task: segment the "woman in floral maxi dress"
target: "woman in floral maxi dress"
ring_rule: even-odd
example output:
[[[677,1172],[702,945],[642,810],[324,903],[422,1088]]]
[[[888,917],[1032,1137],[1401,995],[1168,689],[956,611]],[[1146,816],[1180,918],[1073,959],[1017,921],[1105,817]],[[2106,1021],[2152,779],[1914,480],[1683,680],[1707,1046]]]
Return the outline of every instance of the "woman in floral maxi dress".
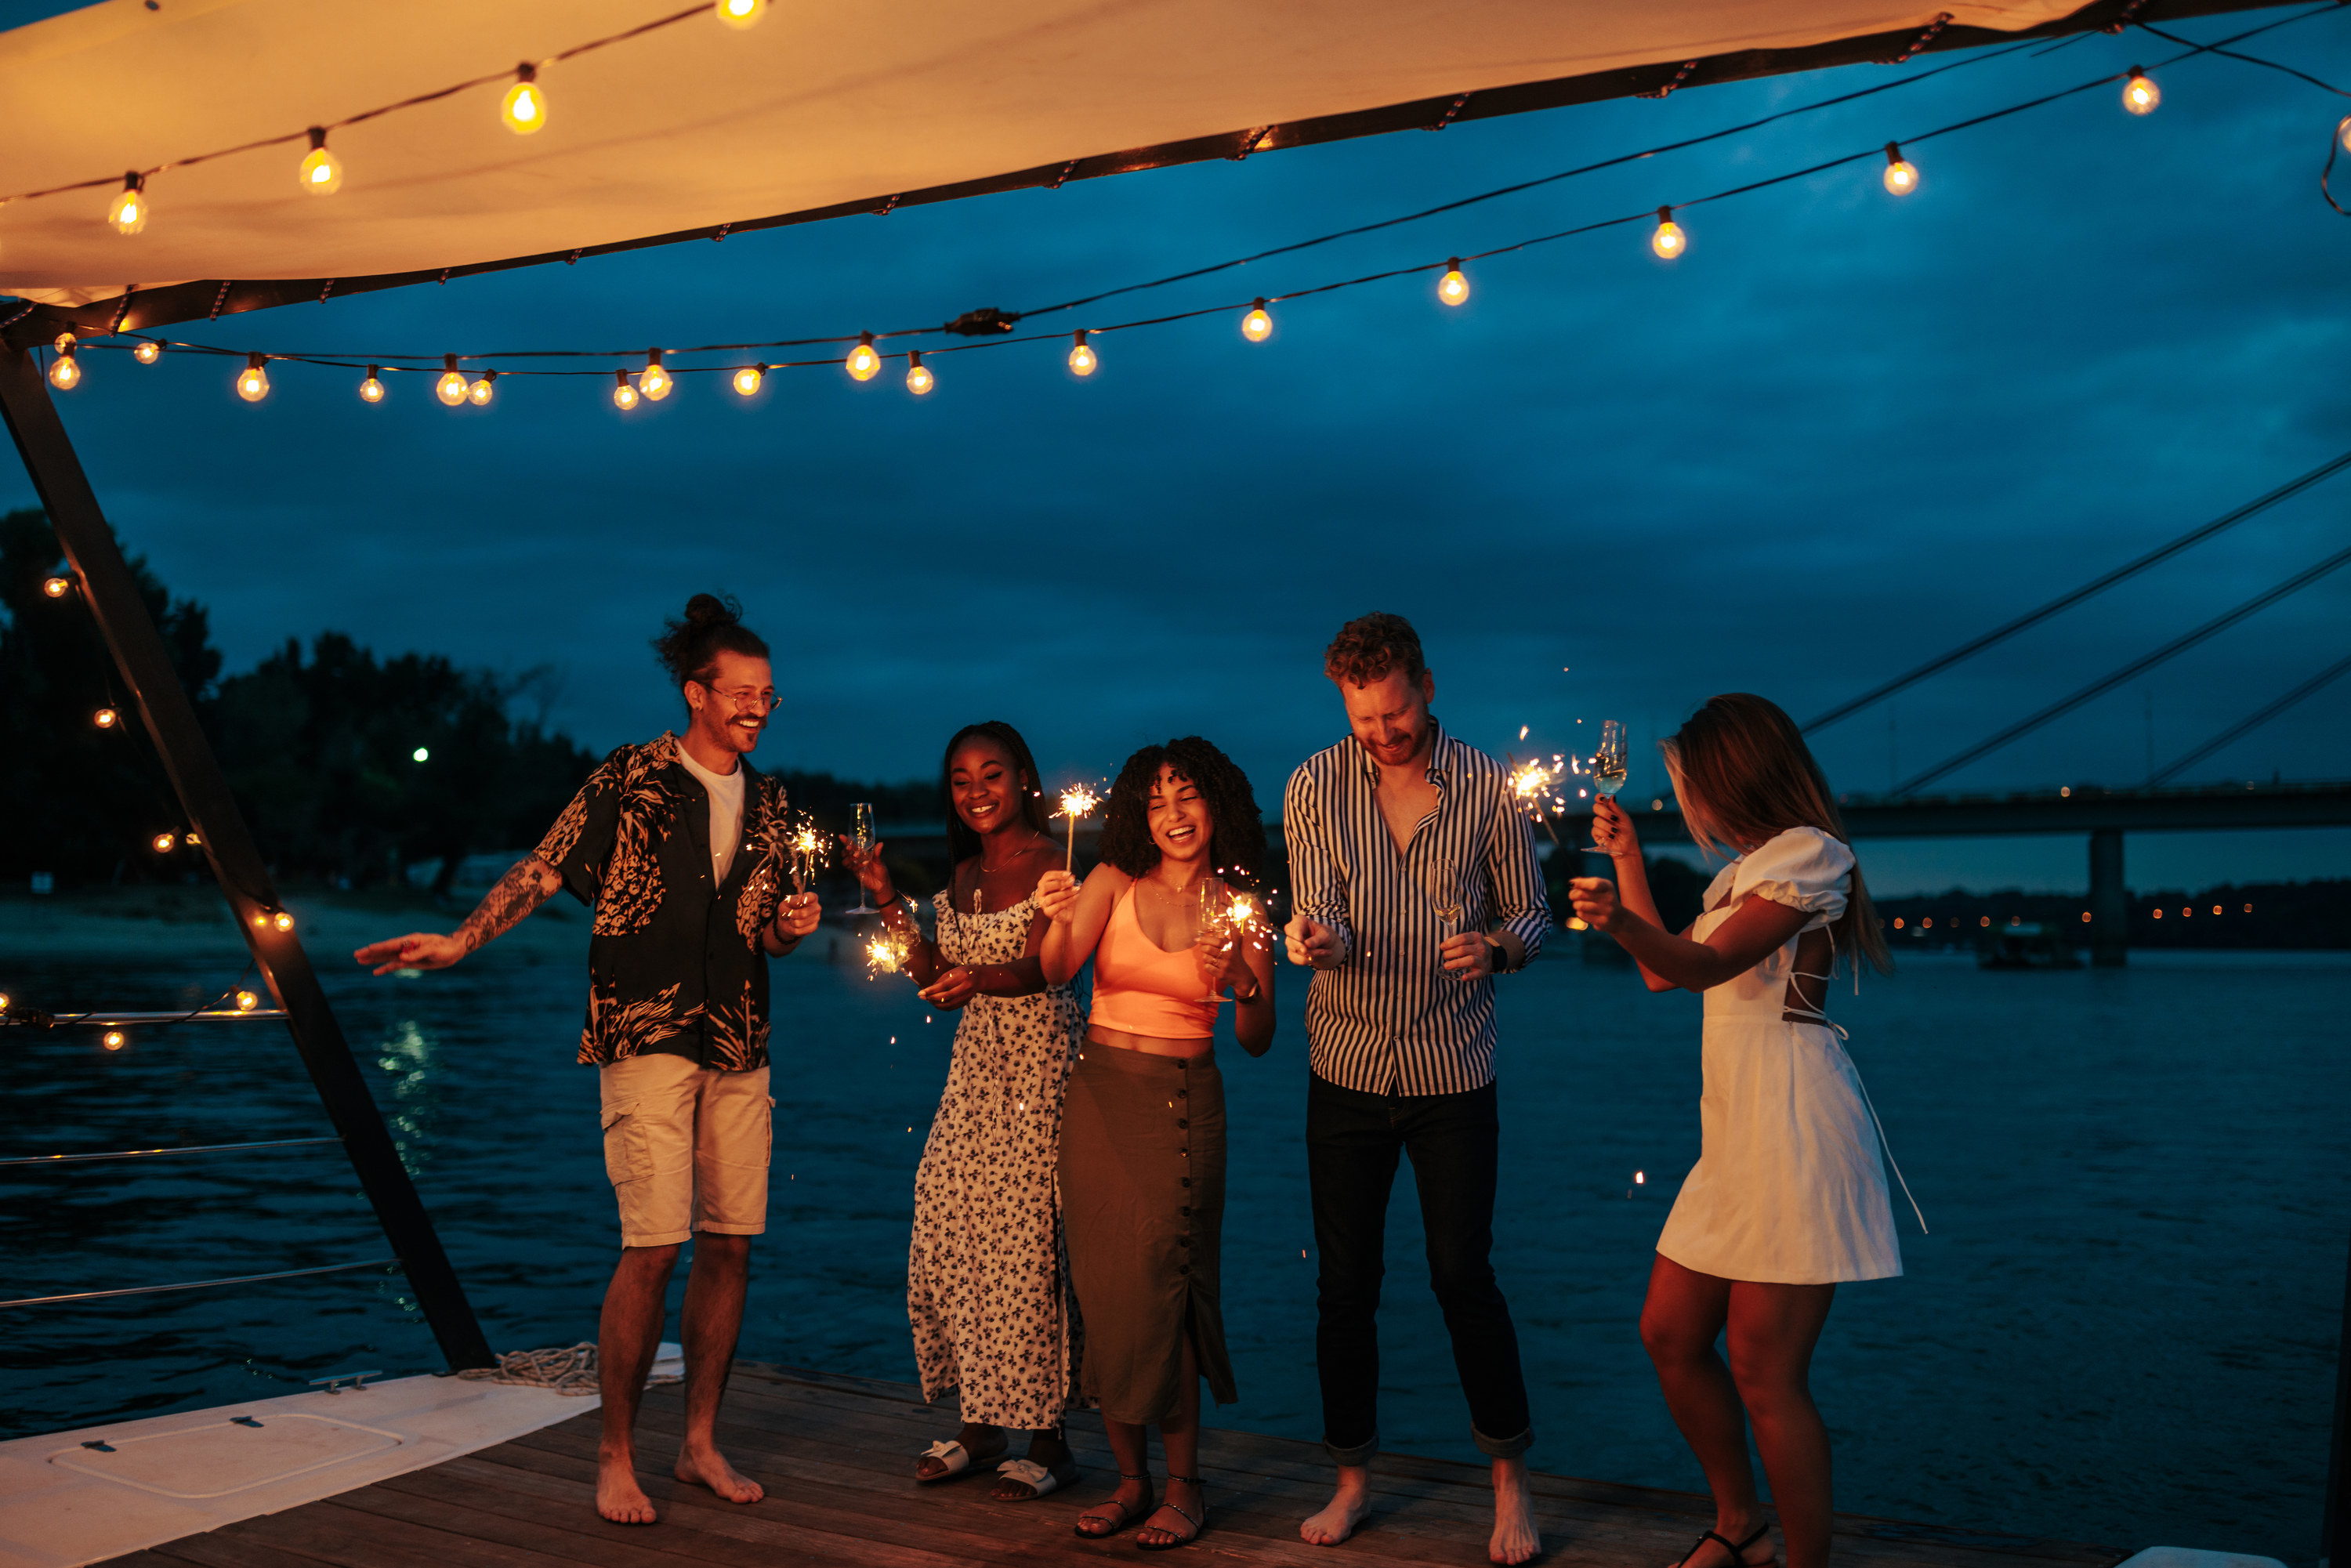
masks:
[[[878,843],[851,862],[891,929],[910,941],[909,968],[935,1007],[962,1010],[947,1078],[916,1176],[907,1299],[916,1359],[926,1400],[956,1393],[964,1425],[954,1438],[934,1443],[917,1460],[915,1479],[936,1483],[1001,1458],[994,1496],[1011,1500],[1042,1496],[1071,1483],[1077,1473],[1060,1425],[1071,1394],[1080,1332],[1066,1269],[1056,1177],[1063,1092],[1083,1018],[1069,988],[1047,986],[1037,957],[1045,925],[1032,904],[1034,885],[1054,859],[1030,753],[1016,730],[996,720],[962,729],[948,745],[942,775],[956,863],[951,886],[935,896],[936,940],[925,940],[892,885]],[[1026,1459],[1007,1458],[1007,1427],[1032,1434]]]

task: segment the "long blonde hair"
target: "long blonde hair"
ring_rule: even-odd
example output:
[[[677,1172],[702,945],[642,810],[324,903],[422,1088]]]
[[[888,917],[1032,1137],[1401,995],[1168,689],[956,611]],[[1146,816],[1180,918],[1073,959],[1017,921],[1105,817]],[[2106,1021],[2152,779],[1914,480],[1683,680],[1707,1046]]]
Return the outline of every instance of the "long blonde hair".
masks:
[[[1851,846],[1834,794],[1799,730],[1784,711],[1762,696],[1736,693],[1713,696],[1675,735],[1660,742],[1690,835],[1705,852],[1719,848],[1732,856],[1793,827],[1812,827]],[[1830,927],[1839,952],[1859,954],[1881,973],[1892,973],[1891,956],[1856,858],[1845,911]]]

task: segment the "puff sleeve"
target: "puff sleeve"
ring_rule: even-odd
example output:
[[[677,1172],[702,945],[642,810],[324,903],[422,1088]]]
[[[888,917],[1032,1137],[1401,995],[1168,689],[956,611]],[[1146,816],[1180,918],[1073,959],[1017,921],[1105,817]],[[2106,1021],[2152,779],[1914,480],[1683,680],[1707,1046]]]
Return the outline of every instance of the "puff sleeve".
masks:
[[[1815,915],[1813,925],[1824,925],[1840,917],[1846,908],[1855,857],[1845,844],[1816,828],[1802,827],[1786,830],[1742,857],[1736,865],[1732,899],[1754,895]]]

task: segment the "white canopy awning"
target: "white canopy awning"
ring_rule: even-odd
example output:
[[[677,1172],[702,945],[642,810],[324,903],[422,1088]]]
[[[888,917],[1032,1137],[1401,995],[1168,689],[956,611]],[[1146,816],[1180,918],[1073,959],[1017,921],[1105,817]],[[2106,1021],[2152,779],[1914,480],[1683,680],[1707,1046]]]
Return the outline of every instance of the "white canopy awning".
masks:
[[[2063,18],[2073,0],[863,0],[851,5],[777,0],[745,31],[702,15],[543,68],[546,129],[522,137],[500,123],[504,80],[334,131],[329,143],[348,171],[339,193],[312,197],[297,187],[305,142],[252,150],[152,176],[146,230],[126,237],[105,221],[121,173],[323,124],[623,31],[678,7],[653,0],[111,0],[0,35],[0,196],[99,178],[110,184],[0,204],[0,290],[68,306],[191,279],[349,279],[453,267],[838,208],[1116,154],[1083,175],[1181,160],[1123,155],[1207,137],[1236,137],[1418,101],[1641,67],[1926,30],[1948,9],[1952,26],[2011,31]]]

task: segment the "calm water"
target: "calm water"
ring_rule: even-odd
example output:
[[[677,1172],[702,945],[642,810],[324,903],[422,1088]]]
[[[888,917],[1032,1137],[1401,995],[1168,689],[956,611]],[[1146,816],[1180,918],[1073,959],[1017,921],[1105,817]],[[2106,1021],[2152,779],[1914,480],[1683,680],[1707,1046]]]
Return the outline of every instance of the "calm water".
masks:
[[[2351,1092],[2338,1018],[2351,967],[2246,956],[2116,973],[1980,974],[1964,960],[1921,957],[1836,1006],[1934,1235],[1902,1216],[1907,1278],[1844,1291],[1819,1355],[1816,1384],[1837,1438],[1841,1506],[1855,1511],[2135,1547],[2157,1542],[2314,1557],[2351,1206]],[[1697,1141],[1697,1002],[1648,997],[1624,972],[1551,960],[1501,985],[1504,1192],[1496,1260],[1523,1336],[1543,1469],[1697,1490],[1703,1484],[1660,1406],[1634,1327],[1652,1242]],[[495,1345],[517,1349],[590,1338],[617,1233],[599,1148],[593,1073],[571,1064],[582,978],[568,966],[500,962],[495,949],[475,967],[402,982],[333,974],[333,997]],[[912,1178],[953,1029],[896,985],[806,958],[777,967],[778,1163],[742,1351],[758,1358],[910,1380],[902,1289]],[[242,1291],[13,1311],[0,1349],[0,1436],[277,1393],[339,1369],[430,1370],[437,1357],[396,1276],[349,1275]],[[378,1255],[383,1247],[340,1153],[333,1149],[0,1174],[0,1266],[7,1296],[251,1272]],[[262,1025],[151,1030],[113,1056],[84,1036],[12,1039],[6,1153],[237,1141],[320,1133],[324,1120],[283,1034]],[[1320,1435],[1311,1362],[1312,1278],[1302,1155],[1302,989],[1285,970],[1282,1033],[1266,1061],[1227,1052],[1232,1145],[1226,1311],[1243,1400],[1214,1421],[1308,1438]],[[1438,1317],[1427,1295],[1410,1182],[1400,1180],[1392,1231],[1382,1426],[1392,1448],[1475,1459]],[[224,973],[55,963],[8,977],[48,1005],[167,1003],[227,984]]]

